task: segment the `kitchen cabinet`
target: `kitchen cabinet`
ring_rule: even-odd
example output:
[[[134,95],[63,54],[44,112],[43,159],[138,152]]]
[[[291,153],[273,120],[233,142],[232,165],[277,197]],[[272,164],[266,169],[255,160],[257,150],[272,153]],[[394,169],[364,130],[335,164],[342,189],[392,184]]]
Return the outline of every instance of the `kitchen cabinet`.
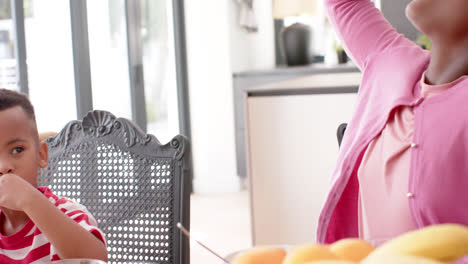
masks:
[[[237,131],[243,131],[245,138],[245,154],[237,157],[245,157],[246,183],[249,190],[252,221],[252,229],[253,245],[290,244],[297,244],[315,241],[315,235],[319,214],[328,189],[333,168],[337,157],[338,149],[336,131],[339,124],[350,121],[361,75],[357,70],[349,69],[342,71],[320,71],[284,77],[278,81],[253,81],[254,76],[250,76],[250,81],[242,80],[252,85],[240,87],[243,110],[243,118],[236,119],[243,127]]]
[[[339,124],[347,122],[350,118],[356,95],[352,93],[346,94],[323,94],[307,95],[254,97],[248,99],[248,106],[249,118],[248,122],[249,170],[249,177],[254,244],[258,245],[275,244],[293,244],[311,242],[315,241],[315,234],[319,213],[330,183],[330,177],[337,157],[338,147],[336,136],[336,130]]]

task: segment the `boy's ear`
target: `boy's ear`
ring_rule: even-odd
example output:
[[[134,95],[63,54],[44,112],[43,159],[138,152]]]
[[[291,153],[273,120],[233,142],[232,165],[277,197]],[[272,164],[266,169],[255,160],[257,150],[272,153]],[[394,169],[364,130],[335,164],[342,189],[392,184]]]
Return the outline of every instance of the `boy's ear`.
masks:
[[[39,149],[39,165],[41,168],[45,168],[48,164],[48,147],[46,143],[41,141],[39,144],[40,144]]]

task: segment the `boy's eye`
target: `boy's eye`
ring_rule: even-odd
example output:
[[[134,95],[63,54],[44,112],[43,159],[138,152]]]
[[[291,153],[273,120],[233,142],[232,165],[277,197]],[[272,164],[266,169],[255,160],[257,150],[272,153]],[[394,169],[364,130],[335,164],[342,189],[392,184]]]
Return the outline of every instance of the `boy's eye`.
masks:
[[[15,147],[12,151],[13,154],[18,154],[24,151],[24,148],[22,147]]]

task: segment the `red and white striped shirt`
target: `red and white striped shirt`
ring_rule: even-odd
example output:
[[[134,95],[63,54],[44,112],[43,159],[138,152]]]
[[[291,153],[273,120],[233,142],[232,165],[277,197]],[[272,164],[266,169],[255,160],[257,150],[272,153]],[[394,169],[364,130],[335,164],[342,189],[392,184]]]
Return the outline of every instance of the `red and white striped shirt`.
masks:
[[[55,249],[50,243],[47,238],[36,226],[30,219],[23,228],[16,233],[9,236],[0,235],[0,263],[9,263],[13,264],[20,263],[41,263],[48,262],[60,259]],[[39,190],[58,208],[81,226],[105,243],[104,234],[97,227],[97,222],[84,206],[66,198],[60,198],[53,194],[48,187],[38,187]],[[1,216],[0,218],[0,226],[1,224]]]

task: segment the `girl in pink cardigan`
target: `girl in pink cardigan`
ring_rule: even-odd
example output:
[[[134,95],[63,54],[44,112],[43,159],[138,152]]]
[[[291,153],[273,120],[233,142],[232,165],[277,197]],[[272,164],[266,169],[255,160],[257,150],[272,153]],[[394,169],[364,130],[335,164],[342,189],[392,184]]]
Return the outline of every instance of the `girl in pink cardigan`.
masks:
[[[349,123],[341,146],[336,168],[333,173],[331,188],[321,214],[317,234],[318,242],[329,243],[348,237],[360,237],[377,246],[402,233],[429,225],[444,223],[455,223],[468,225],[468,33],[468,0],[413,0],[407,6],[406,15],[413,24],[431,40],[432,52],[424,50],[397,32],[386,20],[370,0],[325,0],[330,20],[343,42],[348,53],[363,73],[354,115]]]

